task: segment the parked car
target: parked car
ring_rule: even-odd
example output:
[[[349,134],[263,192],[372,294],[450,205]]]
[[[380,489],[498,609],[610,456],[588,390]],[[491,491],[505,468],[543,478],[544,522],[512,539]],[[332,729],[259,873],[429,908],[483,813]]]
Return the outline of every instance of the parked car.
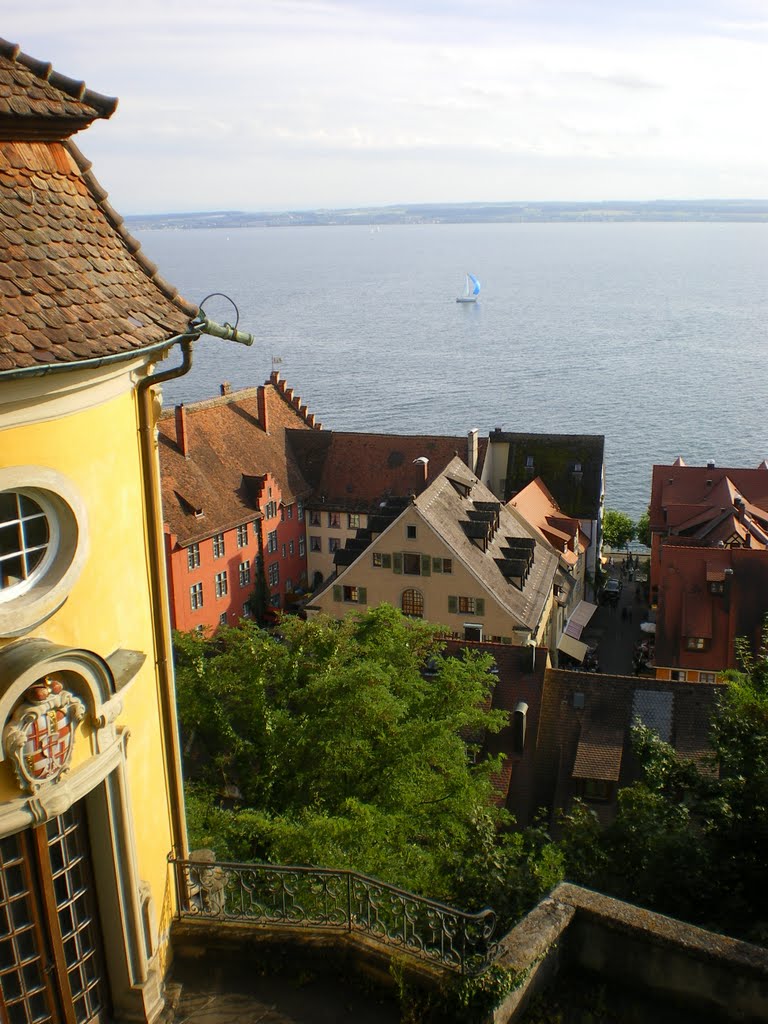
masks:
[[[606,582],[601,595],[601,603],[606,604],[617,604],[622,588],[622,581],[612,578]]]

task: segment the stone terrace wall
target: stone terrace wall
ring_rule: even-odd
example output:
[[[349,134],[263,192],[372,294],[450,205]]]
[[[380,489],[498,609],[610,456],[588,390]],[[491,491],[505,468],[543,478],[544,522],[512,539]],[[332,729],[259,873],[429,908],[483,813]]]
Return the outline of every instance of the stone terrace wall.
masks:
[[[546,987],[559,967],[588,971],[611,982],[623,984],[657,1000],[719,1019],[747,1022],[768,1021],[768,951],[569,884],[562,884],[505,937],[502,963],[520,974],[524,981],[495,1012],[494,1024],[506,1024],[520,1019],[532,995]]]

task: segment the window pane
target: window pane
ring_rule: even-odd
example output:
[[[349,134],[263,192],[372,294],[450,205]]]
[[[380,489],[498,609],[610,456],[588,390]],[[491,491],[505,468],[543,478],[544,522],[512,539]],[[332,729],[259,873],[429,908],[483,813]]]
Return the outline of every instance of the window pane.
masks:
[[[19,515],[17,500],[17,496],[11,492],[0,492],[0,522],[5,522],[17,519]]]
[[[42,546],[47,544],[49,537],[49,531],[47,519],[43,516],[39,516],[33,519],[25,521],[23,528],[26,547],[31,548]]]
[[[19,526],[13,523],[12,525],[0,526],[0,558],[8,554],[18,552],[22,546]]]

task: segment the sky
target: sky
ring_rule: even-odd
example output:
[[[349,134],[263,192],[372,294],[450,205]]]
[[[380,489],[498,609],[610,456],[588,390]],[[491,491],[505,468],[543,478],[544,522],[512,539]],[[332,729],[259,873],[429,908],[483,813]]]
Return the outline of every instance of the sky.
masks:
[[[224,210],[273,211],[433,202],[576,201],[724,198],[768,198],[768,131],[763,107],[768,87],[768,2],[762,0],[354,0],[36,0],[5,10],[1,33],[26,53],[120,101],[116,114],[75,137],[116,208],[123,214]]]

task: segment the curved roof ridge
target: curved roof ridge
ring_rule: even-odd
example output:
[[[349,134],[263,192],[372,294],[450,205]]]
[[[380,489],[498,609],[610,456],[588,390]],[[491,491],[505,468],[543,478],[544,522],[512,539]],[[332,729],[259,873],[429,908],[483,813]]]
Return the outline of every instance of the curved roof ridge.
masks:
[[[100,117],[109,118],[117,108],[118,99],[101,94],[87,88],[85,82],[70,78],[54,70],[51,63],[42,61],[32,57],[21,51],[20,45],[0,37],[0,55],[24,67],[39,79],[46,82],[56,90],[89,107]]]
[[[157,289],[187,316],[194,317],[200,311],[197,305],[188,301],[181,296],[177,288],[165,280],[158,272],[157,265],[146,257],[138,240],[128,232],[124,225],[124,219],[112,206],[108,201],[108,193],[101,185],[91,170],[93,164],[82,153],[71,138],[64,141],[63,145],[68,149],[92,198],[115,232],[122,240],[128,252]]]

